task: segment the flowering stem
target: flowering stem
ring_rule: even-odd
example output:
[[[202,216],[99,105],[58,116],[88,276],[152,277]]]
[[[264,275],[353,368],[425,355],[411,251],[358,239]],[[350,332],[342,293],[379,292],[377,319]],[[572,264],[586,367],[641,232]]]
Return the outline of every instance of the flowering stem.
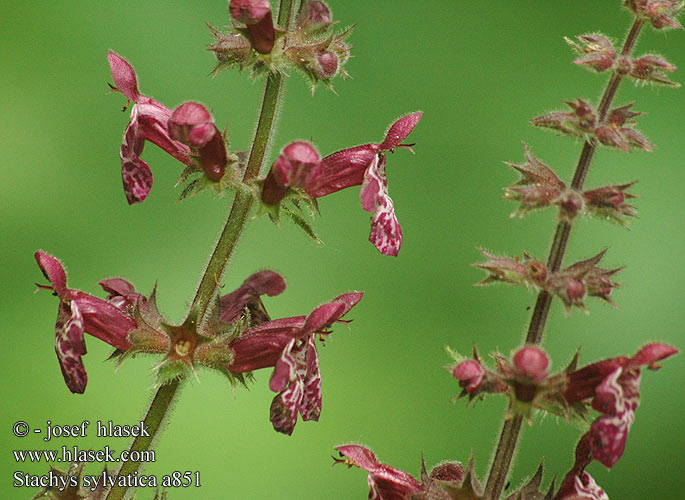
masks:
[[[245,225],[253,202],[251,193],[246,188],[237,192],[222,232],[205,270],[186,319],[183,325],[195,331],[208,309]],[[277,117],[282,86],[282,75],[273,73],[268,76],[258,123],[245,172],[243,176],[243,183],[248,184],[259,176],[272,136]],[[169,410],[182,380],[178,379],[161,386],[154,397],[143,423],[148,426],[149,437],[136,437],[128,451],[143,451],[149,449],[159,430],[162,422]],[[278,24],[290,28],[293,8],[293,0],[281,0],[279,9]],[[122,500],[128,492],[128,488],[114,486],[105,500]],[[118,474],[124,476],[135,472],[140,468],[141,462],[126,462]]]
[[[139,436],[135,438],[129,450],[138,452],[148,450],[159,429],[168,411],[180,385],[181,381],[177,379],[168,384],[162,385],[157,392],[148,410],[143,422],[148,431],[149,436]],[[124,477],[134,474],[140,468],[141,462],[126,461],[117,474]],[[122,500],[128,491],[128,487],[115,485],[110,491],[105,500]]]
[[[211,303],[228,263],[246,223],[253,201],[252,194],[244,189],[238,191],[222,232],[203,275],[184,326],[195,327],[197,322],[201,321]],[[260,115],[243,180],[246,185],[259,176],[268,147],[272,139],[272,134],[277,117],[282,86],[282,78],[280,73],[270,73],[267,81]],[[279,11],[278,22],[280,26],[290,26],[292,7],[293,0],[281,0]]]
[[[509,470],[520,432],[523,418],[520,414],[506,420],[503,426],[486,486],[484,499],[489,500],[495,500],[500,498]],[[541,291],[538,295],[526,338],[526,344],[541,344],[543,334],[552,300],[552,296],[547,291]],[[565,221],[559,221],[549,255],[547,266],[550,272],[557,272],[561,267],[572,225]],[[597,144],[595,140],[586,140],[584,144],[572,182],[572,188],[578,191],[582,188],[594,154]],[[598,108],[598,117],[600,123],[605,119],[623,76],[614,72],[608,83]],[[624,43],[621,54],[626,57],[630,55],[645,21],[636,19]]]
[[[245,225],[253,202],[252,194],[248,191],[243,189],[238,191],[220,237],[212,254],[192,303],[188,317],[185,325],[191,327],[203,318],[219,285],[219,281],[223,275]],[[259,175],[270,140],[276,117],[282,82],[281,74],[270,74],[267,80],[261,112],[246,170],[243,177],[243,183],[247,184]]]

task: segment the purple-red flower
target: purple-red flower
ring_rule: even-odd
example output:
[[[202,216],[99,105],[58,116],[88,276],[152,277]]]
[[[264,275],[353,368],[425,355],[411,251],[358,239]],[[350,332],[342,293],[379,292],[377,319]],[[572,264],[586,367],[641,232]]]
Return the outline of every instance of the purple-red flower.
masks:
[[[121,92],[129,101],[133,102],[130,121],[126,128],[121,148],[122,177],[125,193],[129,204],[141,202],[147,197],[153,183],[153,179],[149,166],[139,157],[142,153],[145,141],[152,142],[178,160],[188,166],[193,165],[190,155],[191,151],[189,147],[171,137],[168,131],[169,120],[171,115],[171,110],[154,99],[141,95],[138,90],[136,73],[133,68],[127,61],[117,54],[111,51],[107,55],[115,86],[114,90]]]
[[[290,435],[294,429],[299,412],[303,420],[318,420],[321,410],[321,379],[315,342],[315,336],[328,334],[332,325],[339,320],[361,300],[363,294],[358,292],[344,294],[319,307],[307,316],[300,316],[280,319],[259,324],[243,333],[229,344],[234,356],[233,362],[227,367],[231,373],[237,374],[273,366],[274,370],[269,385],[272,391],[280,393],[274,398],[271,407],[271,421],[277,431]]]
[[[386,160],[386,152],[401,148],[410,149],[411,145],[402,144],[422,117],[422,111],[401,117],[390,127],[383,142],[379,144],[371,143],[339,151],[325,157],[321,163],[321,173],[317,181],[306,191],[315,199],[351,186],[362,185],[360,196],[363,209],[373,214],[371,222],[371,232],[368,240],[384,255],[397,256],[402,244],[402,231],[395,215],[393,201],[389,196],[385,170]]]
[[[87,382],[87,376],[81,357],[86,354],[84,332],[94,336],[123,352],[131,347],[128,337],[129,333],[137,328],[137,322],[131,315],[132,308],[136,301],[141,300],[142,295],[137,294],[131,284],[120,278],[104,280],[99,284],[111,295],[106,301],[77,290],[68,288],[64,267],[58,259],[42,251],[38,251],[34,255],[40,269],[49,281],[50,285],[39,285],[39,288],[52,290],[60,299],[56,326],[55,348],[63,376],[68,388],[74,393],[84,393]]]
[[[455,365],[447,367],[453,377],[458,380],[459,386],[463,389],[458,398],[468,395],[470,401],[479,396],[485,393],[498,393],[505,392],[509,389],[507,384],[500,374],[493,372],[483,365],[474,345],[473,359],[461,360],[461,356],[452,354],[459,362]]]
[[[567,384],[563,396],[569,404],[592,400],[591,407],[603,414],[593,424],[581,441],[588,444],[590,458],[599,461],[607,467],[612,467],[622,455],[625,448],[628,432],[634,420],[634,415],[640,400],[639,390],[641,375],[641,367],[645,365],[654,370],[660,368],[657,362],[678,353],[678,350],[665,344],[651,343],[638,351],[635,356],[614,358],[594,363],[569,374]]]
[[[371,230],[369,240],[382,254],[397,256],[402,243],[402,231],[395,215],[393,202],[389,195],[385,170],[386,160],[386,152],[400,148],[411,149],[412,145],[402,144],[421,118],[422,113],[418,112],[400,118],[389,129],[383,142],[379,144],[371,143],[339,151],[321,159],[313,146],[305,142],[295,142],[286,147],[273,165],[262,185],[261,199],[264,204],[270,206],[278,206],[291,189],[302,191],[309,198],[316,199],[352,186],[361,185],[360,199],[363,209],[373,214],[371,220]]]
[[[279,394],[275,397],[271,406],[271,420],[276,430],[289,435],[293,432],[299,412],[303,420],[318,420],[321,409],[321,379],[315,342],[315,337],[328,335],[333,324],[337,322],[361,300],[363,293],[357,292],[343,294],[317,308],[307,316],[298,316],[271,320],[261,302],[260,296],[265,294],[271,296],[279,294],[285,289],[285,282],[279,274],[273,271],[262,271],[252,275],[235,291],[221,298],[219,320],[222,325],[237,329],[227,335],[219,335],[209,342],[200,343],[193,355],[197,362],[220,370],[238,378],[245,373],[264,368],[275,367],[270,382],[270,388]]]
[[[410,499],[433,500],[449,500],[453,498],[461,498],[453,495],[460,493],[467,474],[459,462],[445,462],[433,468],[429,474],[422,463],[422,482],[417,481],[414,477],[403,471],[379,462],[373,452],[364,446],[356,445],[343,445],[335,448],[344,459],[340,460],[336,459],[336,463],[340,463],[361,468],[368,472],[369,500],[406,500]]]

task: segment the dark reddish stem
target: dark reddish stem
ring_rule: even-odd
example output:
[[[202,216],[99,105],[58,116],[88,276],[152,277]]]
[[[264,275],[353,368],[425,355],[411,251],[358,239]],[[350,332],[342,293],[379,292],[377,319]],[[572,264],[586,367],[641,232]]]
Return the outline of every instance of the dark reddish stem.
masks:
[[[523,416],[517,415],[505,421],[497,447],[486,486],[484,499],[489,500],[496,500],[500,498],[516,447],[522,424]],[[540,345],[553,296],[542,290],[538,295],[526,338],[526,343]],[[552,244],[547,265],[550,272],[558,271],[562,264],[571,228],[568,222],[562,221],[558,224]],[[581,190],[588,172],[597,145],[594,140],[586,140],[581,153],[571,186],[577,190]],[[600,123],[605,119],[623,76],[615,72],[610,79],[598,107],[598,118]],[[640,19],[636,19],[625,41],[621,52],[622,56],[630,56],[644,22]]]

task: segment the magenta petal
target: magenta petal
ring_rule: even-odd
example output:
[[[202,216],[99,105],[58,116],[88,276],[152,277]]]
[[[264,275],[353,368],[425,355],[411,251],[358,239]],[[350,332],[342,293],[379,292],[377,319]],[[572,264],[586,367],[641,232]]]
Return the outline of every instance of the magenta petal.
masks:
[[[366,144],[336,152],[324,158],[321,162],[321,171],[316,184],[307,189],[307,193],[314,198],[321,197],[355,185],[361,185],[364,179],[364,173],[379,151],[378,144]]]
[[[295,316],[297,317],[282,318],[263,323],[251,328],[246,332],[240,336],[238,340],[242,339],[244,336],[248,336],[256,334],[267,335],[289,335],[292,339],[303,327],[306,320],[306,316]]]
[[[254,24],[271,12],[271,9],[269,0],[230,0],[229,10],[232,17],[238,21],[247,24]]]
[[[371,222],[371,232],[368,240],[384,255],[397,256],[402,244],[402,232],[394,212],[394,205],[387,192],[387,179],[385,173],[385,156],[382,154],[375,157],[365,172],[360,196],[362,205],[365,211],[374,212]]]
[[[122,181],[126,197],[129,204],[141,202],[146,198],[152,186],[153,180],[152,174],[148,166],[139,156],[142,152],[144,145],[144,140],[138,137],[137,133],[138,125],[136,120],[137,114],[134,108],[131,119],[132,118],[125,131],[122,144],[120,151],[120,155],[122,167]]]
[[[389,129],[384,140],[380,145],[380,150],[391,150],[400,145],[407,137],[420,120],[422,116],[422,112],[417,112],[405,116],[396,121]]]
[[[254,301],[261,295],[265,294],[270,296],[274,296],[284,292],[286,285],[284,279],[280,274],[274,271],[266,270],[254,274],[247,278],[239,288],[221,298],[221,320],[228,323],[231,323],[236,320],[247,306]]]
[[[292,339],[286,346],[277,362],[269,383],[270,389],[275,392],[279,392],[284,390],[292,380],[295,380],[298,370],[298,359],[299,349],[295,348],[296,339]]]
[[[303,141],[298,141],[290,144],[284,148],[283,153],[286,156],[292,161],[304,163],[316,163],[320,161],[320,156],[314,147],[310,144]]]
[[[285,147],[272,167],[272,172],[274,173],[279,184],[284,187],[303,188],[307,189],[318,184],[321,173],[320,156],[316,150],[311,144],[301,141],[291,143]]]
[[[338,302],[330,302],[317,308],[308,316],[300,336],[301,337],[314,332],[322,331],[340,318],[344,314],[345,308],[345,304]]]
[[[369,237],[369,241],[384,255],[393,256],[397,256],[402,244],[402,231],[394,212],[394,206],[390,198],[386,197],[383,202],[377,208],[371,222],[371,231]]]
[[[318,356],[315,343],[314,336],[311,336],[307,344],[306,359],[306,367],[307,371],[303,382],[304,388],[304,392],[302,402],[299,411],[304,421],[318,421],[321,412],[322,404],[321,377],[318,361]]]
[[[82,362],[81,356],[86,354],[85,342],[83,337],[84,327],[83,319],[76,302],[72,301],[70,305],[60,302],[56,327],[55,349],[63,376],[67,386],[72,393],[78,393],[82,394],[85,390],[87,382],[87,375]]]
[[[245,334],[230,343],[230,347],[234,354],[234,360],[228,368],[232,373],[242,373],[269,367],[275,366],[288,343],[294,338],[290,332],[284,331],[279,332],[267,333]]]
[[[137,80],[135,72],[132,66],[124,59],[113,51],[109,51],[107,56],[109,63],[112,75],[116,88],[130,100],[136,103],[140,96],[137,86]]]
[[[369,499],[388,500],[403,500],[422,491],[421,485],[414,477],[407,473],[384,464],[379,463],[373,453],[365,447],[357,445],[347,445],[334,448],[345,456],[350,463],[369,472],[368,482],[370,490]]]
[[[125,158],[122,146],[122,179],[124,190],[127,200],[130,205],[144,201],[148,195],[153,183],[153,179],[152,174],[147,164],[136,155]]]
[[[102,280],[99,283],[104,290],[110,294],[107,299],[107,302],[120,309],[133,306],[140,298],[144,298],[144,296],[136,291],[134,286],[129,282],[122,278],[113,278]]]
[[[186,102],[174,109],[171,113],[168,122],[168,131],[171,138],[184,144],[197,148],[202,147],[208,143],[218,132],[214,125],[214,121],[212,116],[204,106],[195,102]]]
[[[296,424],[298,408],[302,400],[303,395],[302,388],[302,384],[299,380],[297,383],[292,383],[287,390],[277,395],[272,402],[270,410],[270,419],[275,430],[287,435],[291,435]]]
[[[628,374],[622,376],[623,370],[619,368],[609,376],[597,387],[596,396],[592,403],[592,408],[606,414],[594,421],[589,432],[593,460],[597,460],[610,469],[620,458],[624,452],[627,438],[628,432],[634,420],[634,413],[639,403],[639,388],[640,378],[639,374],[632,376]]]
[[[78,303],[78,307],[82,317],[85,331],[116,348],[126,350],[131,346],[128,340],[128,334],[138,327],[135,320],[121,309],[108,302],[78,290],[71,290],[72,303]]]
[[[644,365],[652,365],[656,362],[676,354],[679,353],[678,349],[672,347],[666,344],[654,343],[650,343],[638,351],[631,361],[631,363],[639,366]]]
[[[346,293],[335,298],[330,302],[342,302],[345,306],[343,313],[342,312],[341,317],[348,313],[352,308],[360,302],[364,295],[364,292],[352,292]]]
[[[146,102],[141,102],[135,106],[137,115],[136,119],[138,124],[137,133],[137,137],[151,142],[159,147],[178,160],[187,165],[192,165],[193,163],[189,156],[190,154],[190,148],[183,143],[173,140],[169,134],[168,129],[168,125],[171,111],[160,103],[152,99],[146,98]]]
[[[381,465],[372,451],[365,447],[360,445],[344,445],[334,448],[340,453],[347,458],[350,463],[369,472],[372,472],[378,469]]]
[[[66,274],[63,266],[57,258],[41,251],[36,251],[34,256],[42,272],[51,284],[53,289],[60,297],[65,298],[67,293],[66,278]]]
[[[459,385],[465,388],[470,393],[477,392],[481,385],[485,374],[485,371],[481,365],[475,360],[465,360],[460,363],[453,369],[452,373],[453,377],[459,380]]]
[[[377,204],[381,201],[383,197],[387,196],[387,180],[384,168],[385,160],[376,155],[364,173],[364,177],[360,193],[362,208],[366,211],[372,213],[376,210]]]
[[[573,493],[564,496],[561,500],[567,499],[578,500],[609,500],[608,496],[604,491],[587,472],[582,472],[580,476],[576,476],[573,487]]]
[[[382,500],[404,500],[408,498],[415,498],[415,495],[422,493],[423,489],[420,483],[412,476],[405,472],[383,464],[380,469],[373,473],[369,474],[368,481],[370,489],[370,498]]]

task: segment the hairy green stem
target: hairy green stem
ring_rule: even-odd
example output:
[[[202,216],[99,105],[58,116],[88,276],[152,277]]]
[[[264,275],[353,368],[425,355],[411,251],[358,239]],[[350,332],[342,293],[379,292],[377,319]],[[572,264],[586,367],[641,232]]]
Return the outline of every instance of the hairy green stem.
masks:
[[[485,500],[496,500],[500,498],[511,464],[524,417],[517,415],[504,422],[486,486],[485,493]],[[540,344],[541,342],[552,300],[552,296],[547,291],[541,291],[538,295],[526,338],[526,344]],[[557,272],[561,267],[572,225],[563,220],[558,224],[549,255],[547,266],[550,272]],[[572,182],[572,189],[581,190],[588,172],[597,144],[595,140],[587,140],[584,144]],[[598,119],[600,123],[605,119],[623,76],[615,72],[610,79],[598,107]],[[626,57],[630,55],[644,23],[642,19],[636,19],[624,43],[621,55]]]
[[[184,326],[194,331],[208,309],[247,221],[253,201],[251,193],[244,189],[237,192],[222,232],[208,263],[192,302]],[[243,184],[248,184],[259,176],[271,141],[278,113],[283,84],[281,75],[271,73],[267,80],[258,123],[243,179]],[[128,451],[144,451],[149,449],[170,409],[182,380],[176,380],[159,388],[145,416],[144,423],[148,427],[149,437],[136,437]],[[288,29],[291,23],[293,8],[293,0],[281,0],[279,9],[278,24]],[[105,500],[123,500],[130,488],[114,486]],[[140,468],[141,462],[126,462],[118,474],[124,476],[134,473]]]
[[[150,436],[139,436],[135,438],[128,452],[140,452],[149,450],[154,439],[161,427],[170,407],[181,384],[181,380],[175,380],[170,383],[161,386],[154,397],[152,402],[144,419],[143,423],[147,430]],[[129,461],[123,465],[118,473],[119,476],[128,476],[135,473],[141,467],[141,462]],[[122,486],[114,486],[107,495],[106,500],[122,500],[125,496],[129,488]]]

